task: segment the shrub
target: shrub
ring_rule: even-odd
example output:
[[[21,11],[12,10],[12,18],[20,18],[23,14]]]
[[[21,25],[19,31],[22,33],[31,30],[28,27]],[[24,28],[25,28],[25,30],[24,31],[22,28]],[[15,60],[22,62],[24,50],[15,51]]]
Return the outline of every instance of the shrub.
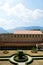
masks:
[[[33,47],[31,52],[33,53],[37,53],[36,47]]]
[[[4,54],[8,54],[9,53],[8,50],[4,50],[3,52]]]
[[[22,57],[26,55],[22,52],[24,51],[19,51],[18,54],[19,59],[20,59],[24,58]]]

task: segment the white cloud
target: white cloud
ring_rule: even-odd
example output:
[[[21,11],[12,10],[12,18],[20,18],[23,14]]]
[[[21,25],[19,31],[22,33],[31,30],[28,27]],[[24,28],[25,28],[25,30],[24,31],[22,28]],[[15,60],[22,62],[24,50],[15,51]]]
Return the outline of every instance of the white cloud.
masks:
[[[13,15],[17,15],[18,17],[31,19],[37,19],[43,16],[43,10],[38,9],[32,10],[31,10],[27,8],[22,4],[20,3],[16,5],[11,8],[10,6],[10,2],[9,4],[10,0],[9,0],[5,2],[3,6],[0,7],[3,11],[4,10],[7,16],[11,16],[13,13]],[[12,3],[12,0],[11,1]]]
[[[37,9],[33,11],[33,18],[37,19],[41,17],[43,17],[43,10]]]
[[[7,30],[8,29],[16,28],[17,27],[22,25],[22,24],[17,22],[17,20],[13,19],[8,20],[3,18],[0,18],[0,27],[1,27]],[[18,26],[18,24],[19,24],[19,25]]]
[[[2,28],[7,29],[14,28],[14,25],[13,20],[7,20],[3,18],[0,18],[0,27],[4,27]]]
[[[24,18],[28,19],[26,18],[31,19],[37,19],[43,16],[43,10],[38,9],[32,10],[31,10],[27,8],[22,4],[21,3],[17,4],[11,8],[10,6],[10,2],[13,2],[13,0],[9,1],[11,0],[6,0],[6,1],[3,6],[0,7],[0,10],[1,8],[4,12],[5,10],[6,15],[9,16],[13,15],[17,15],[19,17]]]
[[[5,3],[3,5],[0,5],[0,10],[2,10],[5,11],[6,16],[11,17],[12,16],[13,18],[9,20],[6,19],[6,18],[0,18],[0,27],[4,27],[5,29],[13,28],[21,25],[26,25],[26,22],[28,24],[32,23],[32,22],[34,23],[35,21],[33,22],[33,21],[32,22],[30,20],[37,20],[40,19],[41,17],[43,17],[43,10],[40,10],[40,9],[31,10],[27,8],[22,4],[21,3],[16,4],[15,6],[12,7],[10,7],[10,3],[13,2],[14,0],[12,0],[10,1],[10,0],[6,0]],[[15,19],[15,17],[13,17],[14,16],[18,17]],[[0,2],[0,4],[2,4],[2,2]],[[18,20],[19,19],[19,21]],[[20,22],[18,23],[18,22]],[[18,0],[19,1],[19,0]],[[13,18],[14,18],[14,19]],[[18,18],[18,19],[17,18]],[[28,22],[28,23],[27,22]]]
[[[2,2],[0,2],[0,5],[2,5]]]
[[[5,3],[3,7],[3,10],[7,13],[5,14],[10,15],[11,14],[10,9],[9,3]]]
[[[21,4],[22,3],[18,4],[14,7],[12,9],[13,13],[22,18],[35,19],[37,19],[43,16],[43,10],[38,9],[32,10],[28,9],[23,5]]]

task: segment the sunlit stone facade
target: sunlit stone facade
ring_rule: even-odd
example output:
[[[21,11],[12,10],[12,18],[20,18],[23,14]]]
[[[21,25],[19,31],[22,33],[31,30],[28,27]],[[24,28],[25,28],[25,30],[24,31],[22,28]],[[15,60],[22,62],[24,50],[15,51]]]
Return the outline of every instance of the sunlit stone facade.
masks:
[[[40,48],[41,44],[43,45],[43,33],[40,31],[31,31],[27,30],[29,31],[25,30],[17,30],[15,31],[11,34],[0,34],[0,50],[1,48],[4,49],[2,48],[11,49],[30,49],[35,46],[38,45]],[[40,46],[39,46],[39,45],[40,45]]]

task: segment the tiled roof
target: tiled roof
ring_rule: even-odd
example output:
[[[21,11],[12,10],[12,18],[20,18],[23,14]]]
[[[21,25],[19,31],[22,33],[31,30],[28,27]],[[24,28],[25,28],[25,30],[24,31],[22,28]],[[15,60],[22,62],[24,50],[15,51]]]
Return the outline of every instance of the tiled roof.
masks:
[[[41,33],[43,32],[39,31],[34,30],[36,31],[32,30],[16,30],[12,33],[15,34],[43,34]]]

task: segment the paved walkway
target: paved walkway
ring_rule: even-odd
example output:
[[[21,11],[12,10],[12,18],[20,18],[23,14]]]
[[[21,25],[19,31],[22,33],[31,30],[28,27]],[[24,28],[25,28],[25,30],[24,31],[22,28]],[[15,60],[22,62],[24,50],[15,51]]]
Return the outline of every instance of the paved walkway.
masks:
[[[18,65],[25,65],[25,63],[18,63]]]
[[[33,59],[43,59],[43,57],[33,57]]]
[[[19,65],[26,65],[26,63],[31,61],[32,59],[33,58],[34,60],[37,59],[43,59],[43,57],[36,57],[31,57],[27,55],[29,60],[25,62],[21,62],[20,64],[20,62],[16,62],[13,58],[15,57],[13,56],[9,58],[5,57],[7,58],[1,58],[0,56],[0,60],[8,60],[9,62],[9,60],[14,63],[17,63]]]

